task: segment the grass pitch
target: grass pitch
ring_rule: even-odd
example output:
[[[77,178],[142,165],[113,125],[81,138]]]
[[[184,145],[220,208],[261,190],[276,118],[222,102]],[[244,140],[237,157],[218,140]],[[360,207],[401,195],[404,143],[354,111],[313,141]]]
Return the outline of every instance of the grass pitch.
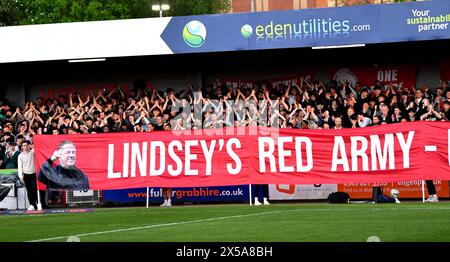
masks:
[[[0,215],[0,241],[67,241],[68,237],[76,235],[82,242],[107,241],[119,242],[124,241],[187,242],[193,241],[210,242],[276,242],[280,241],[295,242],[351,242],[366,242],[370,236],[376,236],[383,242],[400,241],[413,242],[450,241],[450,201],[430,204],[416,203],[388,204],[328,204],[324,203],[314,204],[299,203],[291,204],[273,204],[269,206],[250,207],[244,204],[180,206],[169,208],[152,207],[148,208],[100,208],[88,213],[84,213],[12,216]]]

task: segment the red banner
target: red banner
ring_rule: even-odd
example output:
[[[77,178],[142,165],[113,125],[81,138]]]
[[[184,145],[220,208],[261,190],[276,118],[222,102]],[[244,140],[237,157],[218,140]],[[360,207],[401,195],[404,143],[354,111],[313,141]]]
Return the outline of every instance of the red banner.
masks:
[[[295,84],[299,86],[301,85],[301,78],[305,78],[309,80],[313,79],[315,73],[311,72],[307,72],[307,73],[300,74],[296,76],[288,77],[277,78],[273,79],[265,80],[271,84],[273,88],[277,88],[279,84],[283,84],[287,86],[292,86]],[[261,81],[252,80],[232,79],[222,79],[218,82],[231,86],[236,87],[253,88],[256,83],[261,83]]]
[[[109,92],[120,87],[125,96],[128,96],[130,87],[133,84],[128,82],[121,83],[97,83],[77,84],[73,84],[53,86],[39,86],[34,89],[39,90],[38,96],[42,98],[44,101],[48,99],[55,99],[64,94],[67,98],[71,94],[78,92],[83,100],[84,99],[93,92],[95,94],[104,91]],[[147,88],[152,88],[152,84],[148,84]]]
[[[45,171],[52,171],[52,176],[76,184],[86,180],[80,173],[87,175],[91,189],[109,189],[132,188],[151,186],[176,187],[233,185],[246,184],[317,184],[387,182],[432,179],[450,180],[450,122],[413,122],[356,129],[334,130],[308,130],[257,128],[248,127],[190,131],[190,134],[169,132],[135,133],[120,133],[81,135],[38,135],[34,137],[37,168],[44,166]],[[67,179],[57,174],[61,169],[61,160],[75,168],[65,172],[72,177]],[[67,152],[54,153],[63,140],[72,141],[63,143]],[[46,161],[52,156],[59,157],[59,165]],[[39,174],[40,181],[46,181],[45,175]],[[65,185],[63,189],[71,189]]]
[[[357,82],[364,86],[370,87],[375,85],[376,81],[381,81],[387,87],[391,83],[398,91],[402,91],[406,89],[413,93],[416,80],[417,65],[403,65],[402,66],[392,67],[365,67],[342,68],[337,70],[333,70],[333,79],[343,82],[347,81],[354,87]]]

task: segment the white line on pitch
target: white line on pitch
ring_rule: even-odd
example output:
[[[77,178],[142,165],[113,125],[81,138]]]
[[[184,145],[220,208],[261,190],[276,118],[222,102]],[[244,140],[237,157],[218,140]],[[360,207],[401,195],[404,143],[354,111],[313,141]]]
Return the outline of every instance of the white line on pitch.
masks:
[[[243,215],[239,215],[220,217],[204,219],[193,220],[176,222],[135,227],[104,231],[72,235],[56,237],[40,239],[28,241],[25,242],[40,242],[51,241],[55,240],[66,239],[70,237],[80,237],[97,235],[113,233],[129,231],[161,227],[172,226],[194,223],[203,222],[222,220],[228,219],[248,217],[254,216],[275,214],[291,212],[300,212],[323,211],[354,211],[354,208],[343,208],[339,209],[333,208],[324,208],[320,209],[296,209],[277,211],[256,213]],[[404,210],[406,209],[411,210],[436,210],[436,208],[379,208],[369,209],[372,210],[380,211],[385,210]],[[445,207],[443,208],[437,208],[441,210],[450,210],[450,208]]]
[[[426,145],[425,147],[425,151],[428,152],[433,152],[437,151],[437,146],[433,145]]]
[[[66,236],[57,237],[41,239],[33,240],[26,242],[40,242],[56,240],[62,239],[66,239],[73,236],[77,237],[90,236],[104,234],[121,232],[128,231],[145,229],[161,227],[170,226],[202,222],[214,221],[228,219],[247,217],[262,215],[282,213],[296,211],[299,209],[294,209],[296,210],[291,210],[277,211],[257,213],[242,215],[229,216],[204,219],[193,220],[177,222],[160,224],[151,225],[136,227],[119,229],[113,230],[96,232],[81,234]]]

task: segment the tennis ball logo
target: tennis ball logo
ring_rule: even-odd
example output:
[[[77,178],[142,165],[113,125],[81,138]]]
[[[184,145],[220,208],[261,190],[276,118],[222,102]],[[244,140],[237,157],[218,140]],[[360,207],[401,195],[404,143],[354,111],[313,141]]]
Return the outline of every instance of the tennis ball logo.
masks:
[[[183,38],[186,44],[190,46],[190,47],[197,48],[201,46],[205,43],[206,37],[206,29],[203,23],[200,22],[196,20],[194,20],[186,24],[183,30]]]
[[[241,29],[241,33],[244,38],[250,38],[253,32],[253,29],[251,25],[247,24],[245,24]]]

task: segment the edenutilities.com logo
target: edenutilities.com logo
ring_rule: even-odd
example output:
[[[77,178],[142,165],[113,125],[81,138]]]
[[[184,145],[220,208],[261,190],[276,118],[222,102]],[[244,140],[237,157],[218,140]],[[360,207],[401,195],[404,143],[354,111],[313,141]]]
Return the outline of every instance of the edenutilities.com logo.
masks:
[[[244,38],[250,38],[253,32],[253,29],[251,25],[247,24],[243,25],[241,29],[241,33]]]
[[[201,46],[205,43],[206,39],[206,35],[207,33],[206,28],[202,22],[195,20],[188,22],[184,27],[183,32],[183,38],[186,44],[190,46],[190,47],[197,48]]]
[[[345,33],[351,32],[350,20],[335,20],[330,18],[326,19],[317,19],[316,18],[312,19],[304,20],[293,23],[277,23],[272,20],[267,24],[259,24],[253,27],[247,23],[241,27],[241,35],[245,38],[250,38],[254,32],[257,38],[278,36],[299,35],[309,35],[322,34]]]

